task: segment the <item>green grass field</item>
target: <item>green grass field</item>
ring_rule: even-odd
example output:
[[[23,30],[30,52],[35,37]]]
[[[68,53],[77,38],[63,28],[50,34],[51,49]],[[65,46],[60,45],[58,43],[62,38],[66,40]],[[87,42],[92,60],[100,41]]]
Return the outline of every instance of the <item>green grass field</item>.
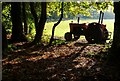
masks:
[[[55,36],[61,37],[65,37],[64,36],[65,33],[70,31],[69,27],[69,23],[72,22],[70,21],[77,22],[77,20],[67,20],[65,21],[61,21],[61,23],[56,27],[55,32]],[[108,30],[108,31],[112,32],[112,37],[113,35],[114,23],[114,19],[104,19],[103,24],[106,24],[106,26]],[[45,24],[44,34],[49,35],[53,34],[52,33],[52,28],[54,24],[55,23],[57,22],[50,22]],[[93,19],[95,20],[90,19],[88,20],[80,20],[80,23],[85,23],[98,22],[98,19]]]

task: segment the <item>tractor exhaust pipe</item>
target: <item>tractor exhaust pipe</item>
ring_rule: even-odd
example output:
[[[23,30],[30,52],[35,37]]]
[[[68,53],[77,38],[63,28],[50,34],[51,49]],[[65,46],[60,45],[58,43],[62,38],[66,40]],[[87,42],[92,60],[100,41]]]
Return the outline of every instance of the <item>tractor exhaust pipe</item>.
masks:
[[[103,23],[103,20],[104,14],[101,10],[100,13],[100,14],[98,23],[101,24]]]
[[[100,11],[100,14],[98,23],[100,24],[101,17],[102,11]]]
[[[101,25],[103,22],[104,13],[102,11],[102,14]]]

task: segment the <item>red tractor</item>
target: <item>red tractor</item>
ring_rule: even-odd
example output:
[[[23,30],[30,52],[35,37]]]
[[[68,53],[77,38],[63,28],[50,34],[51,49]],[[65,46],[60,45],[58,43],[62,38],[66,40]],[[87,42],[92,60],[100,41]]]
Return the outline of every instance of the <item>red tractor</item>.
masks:
[[[108,30],[106,29],[106,25],[102,24],[103,22],[103,18],[104,14],[101,10],[100,13],[100,15],[98,23],[97,22],[89,23],[87,26],[86,23],[79,24],[79,16],[78,19],[78,23],[69,23],[70,27],[70,32],[65,33],[65,36],[64,36],[67,42],[68,41],[72,40],[72,33],[73,35],[75,40],[79,39],[80,35],[85,35],[85,37],[89,44],[90,43],[105,43],[107,39],[110,39],[108,37],[110,36]],[[110,33],[111,35],[111,32]]]

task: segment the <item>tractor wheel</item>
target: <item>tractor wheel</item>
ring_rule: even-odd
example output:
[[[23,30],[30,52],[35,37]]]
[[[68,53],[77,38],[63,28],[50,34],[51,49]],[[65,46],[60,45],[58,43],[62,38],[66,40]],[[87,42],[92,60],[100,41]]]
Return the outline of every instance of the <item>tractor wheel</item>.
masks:
[[[92,23],[90,24],[89,24],[88,28],[87,28],[85,33],[85,37],[89,44],[90,43],[103,43],[103,37],[104,37],[102,29],[100,28],[100,24],[96,23]]]
[[[64,39],[65,37],[66,41],[71,41],[72,39],[72,34],[69,32],[65,33]]]
[[[80,36],[79,34],[73,34],[75,40],[78,40]]]
[[[95,43],[95,41],[93,37],[88,34],[86,34],[85,37],[89,44],[90,43]]]

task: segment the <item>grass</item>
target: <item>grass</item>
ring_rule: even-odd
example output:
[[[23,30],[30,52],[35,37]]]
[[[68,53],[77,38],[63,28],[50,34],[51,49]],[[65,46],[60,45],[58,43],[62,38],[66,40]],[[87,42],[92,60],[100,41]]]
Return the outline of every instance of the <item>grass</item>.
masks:
[[[72,22],[70,21],[77,22],[77,20],[64,20],[66,21],[61,21],[61,23],[56,27],[55,32],[55,36],[61,37],[65,37],[64,36],[65,33],[70,31],[69,27],[69,23]],[[103,24],[106,24],[106,29],[107,27],[108,31],[112,32],[112,37],[110,38],[113,38],[113,34],[114,24],[114,19],[104,19]],[[45,24],[44,34],[49,35],[53,34],[52,33],[52,28],[54,24],[55,23],[57,22],[50,22]],[[95,20],[91,19],[85,19],[87,20],[83,19],[85,20],[80,20],[80,23],[85,23],[98,22],[98,19],[93,19]],[[84,38],[84,37],[83,36],[83,38]]]

